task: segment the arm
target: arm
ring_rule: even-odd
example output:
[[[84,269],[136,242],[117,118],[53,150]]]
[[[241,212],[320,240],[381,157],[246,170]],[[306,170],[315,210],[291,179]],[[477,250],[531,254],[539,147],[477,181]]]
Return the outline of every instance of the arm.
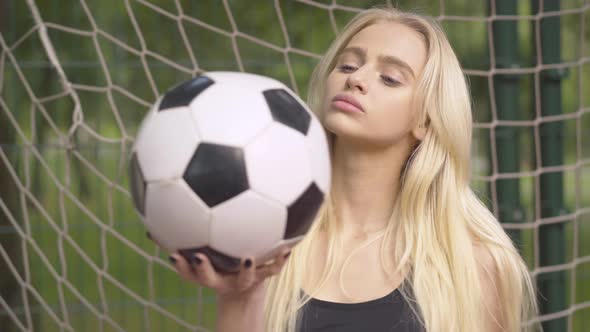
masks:
[[[216,332],[264,332],[264,309],[266,290],[264,282],[261,282],[246,293],[242,295],[217,295],[218,311],[218,316],[216,326]]]
[[[192,267],[180,254],[175,253],[169,256],[178,272],[184,279],[215,290],[217,295],[217,313],[216,332],[264,332],[264,309],[266,293],[266,281],[268,277],[279,274],[286,261],[291,248],[284,248],[272,263],[257,268],[254,258],[243,261],[242,266],[238,274],[221,274],[215,271],[207,256],[199,253],[195,255],[197,264]]]

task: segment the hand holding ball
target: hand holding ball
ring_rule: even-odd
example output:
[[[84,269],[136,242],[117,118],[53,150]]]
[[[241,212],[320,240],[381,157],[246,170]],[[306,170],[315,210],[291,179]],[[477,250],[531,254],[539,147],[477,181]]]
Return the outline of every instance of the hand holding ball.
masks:
[[[142,216],[150,234],[168,251],[177,251],[190,261],[198,251],[207,255],[217,270],[229,272],[238,270],[241,258],[252,256],[259,262],[266,262],[280,247],[296,245],[309,229],[330,187],[330,162],[326,135],[317,118],[291,90],[276,80],[252,74],[228,72],[210,72],[176,86],[162,96],[143,120],[132,151],[130,167],[131,191],[136,208]]]

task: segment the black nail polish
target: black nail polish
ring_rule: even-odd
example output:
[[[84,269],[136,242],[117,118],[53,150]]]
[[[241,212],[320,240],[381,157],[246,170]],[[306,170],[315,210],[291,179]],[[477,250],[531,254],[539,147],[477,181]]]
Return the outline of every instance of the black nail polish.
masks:
[[[148,232],[146,232],[146,235],[148,239],[153,240],[151,234]]]
[[[250,259],[246,259],[244,263],[244,265],[246,268],[250,268],[252,264],[252,261]]]
[[[172,257],[174,256],[169,256],[169,259],[172,264],[176,264],[177,261],[176,258]]]
[[[199,265],[202,263],[202,259],[197,256],[194,256],[195,262],[198,266]]]

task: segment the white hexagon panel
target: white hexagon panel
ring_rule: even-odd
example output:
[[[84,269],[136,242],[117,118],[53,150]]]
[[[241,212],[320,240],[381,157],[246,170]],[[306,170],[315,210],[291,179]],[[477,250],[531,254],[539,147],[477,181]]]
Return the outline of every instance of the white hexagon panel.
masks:
[[[286,87],[281,82],[271,78],[259,75],[242,72],[232,72],[217,71],[213,72],[208,72],[206,75],[216,82],[221,82],[225,85],[226,84],[236,85],[247,88],[253,91],[257,90],[261,91],[269,89],[282,89]]]
[[[146,193],[145,224],[151,234],[157,235],[156,240],[165,248],[171,251],[179,249],[206,246],[209,240],[210,210],[181,178],[176,180],[162,181],[147,184]]]
[[[226,255],[234,257],[244,257],[255,256],[266,251],[282,240],[286,226],[287,212],[286,207],[278,203],[249,190],[217,206],[211,210],[212,216],[210,227],[210,247]],[[228,234],[236,234],[229,239]]]
[[[294,202],[309,185],[312,181],[310,166],[304,135],[294,130],[277,122],[276,121],[245,148],[246,167],[251,189],[265,196],[277,200],[283,204],[288,205]]]
[[[239,147],[243,147],[261,131],[272,122],[271,114],[262,93],[255,93],[236,82],[231,83],[220,82],[213,85],[201,93],[190,105],[198,131],[203,141],[210,143],[229,145]]]
[[[137,154],[138,161],[141,166],[145,182],[164,179],[172,179],[181,177],[188,162],[192,156],[199,142],[198,134],[192,119],[192,116],[188,107],[176,107],[171,109],[160,110],[147,117],[141,125],[141,129],[136,138],[136,142],[134,148]]]

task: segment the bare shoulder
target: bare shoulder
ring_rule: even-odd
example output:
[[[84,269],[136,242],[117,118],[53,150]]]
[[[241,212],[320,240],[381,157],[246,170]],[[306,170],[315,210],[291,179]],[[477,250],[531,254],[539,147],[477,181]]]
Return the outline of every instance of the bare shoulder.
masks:
[[[490,249],[484,245],[474,244],[474,254],[478,270],[481,287],[482,302],[484,305],[483,311],[484,317],[485,331],[503,331],[504,322],[502,308],[500,301],[500,293],[498,288],[499,284],[499,270]]]
[[[483,296],[488,297],[495,294],[497,291],[497,284],[496,282],[500,276],[499,275],[499,270],[496,263],[494,258],[489,248],[484,245],[478,244],[474,244],[474,256],[481,284]]]
[[[474,244],[473,246],[475,259],[479,270],[480,274],[484,274],[490,277],[497,277],[498,271],[497,265],[491,252],[489,248],[482,244]]]

